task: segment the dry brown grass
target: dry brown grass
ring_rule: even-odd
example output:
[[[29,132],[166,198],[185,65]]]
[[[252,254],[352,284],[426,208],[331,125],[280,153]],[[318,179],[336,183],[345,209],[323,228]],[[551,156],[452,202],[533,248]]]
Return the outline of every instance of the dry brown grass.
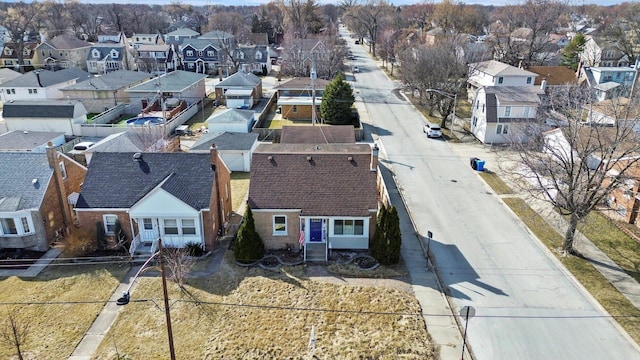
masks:
[[[0,283],[0,292],[3,304],[0,308],[0,326],[6,326],[5,319],[8,312],[13,311],[19,319],[30,319],[31,325],[30,331],[23,349],[28,359],[66,359],[73,351],[103,307],[105,302],[111,295],[128,269],[128,265],[119,266],[89,265],[68,265],[66,266],[51,266],[44,270],[36,279],[22,279],[15,276],[3,279]],[[13,348],[0,342],[0,359],[11,359],[15,352]]]
[[[231,175],[231,188],[232,204],[232,208],[234,212],[238,212],[247,195],[248,195],[249,188],[250,172],[233,172]]]
[[[498,195],[513,194],[512,190],[497,174],[489,170],[484,169],[486,170],[478,173],[479,175]]]
[[[311,359],[308,343],[311,327],[316,326],[316,357],[330,359],[366,358],[371,359],[435,359],[435,351],[424,325],[418,302],[411,293],[383,286],[359,286],[330,284],[310,279],[304,266],[288,268],[279,271],[239,268],[230,262],[230,254],[217,274],[205,279],[192,279],[187,287],[188,293],[181,292],[174,284],[170,284],[172,326],[177,357],[183,359],[209,359],[213,358],[244,359]],[[156,278],[142,279],[132,295],[132,303],[125,307],[98,350],[95,359],[113,359],[118,348],[119,354],[134,359],[149,359],[166,358],[168,349],[160,280]]]

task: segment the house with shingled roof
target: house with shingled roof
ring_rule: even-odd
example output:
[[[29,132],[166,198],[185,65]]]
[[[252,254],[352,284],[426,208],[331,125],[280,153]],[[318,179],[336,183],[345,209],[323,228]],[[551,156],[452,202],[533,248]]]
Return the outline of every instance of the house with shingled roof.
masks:
[[[248,203],[253,213],[256,230],[260,235],[267,249],[282,249],[303,246],[305,261],[327,261],[329,249],[367,249],[374,234],[379,202],[383,195],[379,192],[378,149],[367,144],[323,144],[260,144],[253,155]]]
[[[120,223],[128,237],[132,240],[131,253],[153,253],[157,245],[157,239],[161,238],[165,247],[183,248],[189,244],[197,244],[207,251],[213,251],[218,234],[223,232],[231,214],[230,172],[220,158],[216,148],[211,148],[209,153],[156,153],[100,152],[94,153],[75,207],[79,226],[88,229],[95,229],[97,224],[102,225],[107,236],[113,237],[116,221]]]
[[[545,94],[544,90],[540,87],[530,86],[486,86],[478,89],[476,100],[472,109],[471,132],[480,142],[488,144],[499,144],[526,140],[526,125],[537,120],[538,107],[541,101],[541,96]]]
[[[50,70],[65,69],[74,67],[86,70],[87,66],[86,60],[92,45],[91,43],[78,39],[75,35],[61,34],[49,40],[44,41],[36,47],[36,55],[38,58],[38,64],[43,64],[44,67]]]
[[[352,144],[356,142],[355,137],[355,128],[351,125],[331,125],[329,126],[323,125],[308,127],[310,126],[294,126],[286,125],[282,127],[280,143],[299,144],[310,144],[333,143]]]
[[[482,86],[533,86],[537,74],[527,70],[516,67],[494,60],[490,60],[477,63],[469,64],[469,76],[467,80],[467,88],[469,100],[473,101],[476,93]]]
[[[87,121],[87,112],[82,103],[77,101],[55,100],[47,101],[15,101],[4,104],[2,111],[2,117],[4,120],[8,131],[18,130],[19,131],[35,131],[62,132],[69,136],[82,136],[81,125]]]
[[[12,42],[8,42],[4,44],[0,57],[0,63],[4,67],[13,68],[19,71],[20,65],[18,62],[18,49],[16,44]],[[22,59],[23,71],[32,71],[38,62],[38,58],[35,50],[39,43],[33,42],[24,42],[22,45],[23,61]]]
[[[241,108],[250,109],[255,105],[259,103],[263,95],[262,88],[262,80],[257,76],[249,72],[239,71],[223,80],[215,85],[215,90],[216,98],[230,108]]]
[[[130,51],[127,45],[121,44],[97,44],[92,46],[86,59],[88,72],[92,74],[104,74],[119,70],[133,70],[135,63],[135,56]]]
[[[3,103],[14,101],[31,101],[54,100],[65,98],[61,89],[77,83],[89,78],[90,74],[78,68],[70,68],[58,71],[42,70],[35,70],[0,84],[0,93]]]
[[[265,33],[252,33],[245,35],[238,45],[236,58],[238,59],[239,67],[248,73],[262,74],[264,70],[268,74],[271,70],[271,61],[269,55],[269,50],[268,35]]]
[[[274,87],[277,92],[277,99],[278,111],[284,119],[297,120],[312,120],[312,108],[314,100],[314,87],[310,78],[303,78],[297,77],[286,81]],[[320,113],[320,106],[322,99],[322,95],[329,81],[322,79],[315,79],[315,103],[317,117]]]
[[[37,251],[47,251],[53,243],[65,236],[75,221],[69,203],[80,188],[87,169],[65,155],[57,152],[55,146],[51,146],[46,149],[46,153],[26,152],[0,152],[0,249],[25,249]]]
[[[194,39],[200,36],[198,32],[188,28],[180,28],[171,32],[170,32],[165,35],[165,43],[173,45],[178,45],[182,44],[184,40],[189,39]]]
[[[66,142],[64,133],[62,132],[25,131],[17,131],[15,130],[0,134],[0,151],[23,151],[39,153],[44,153],[49,143],[54,146],[62,146]]]
[[[89,113],[100,113],[119,104],[130,102],[130,94],[125,90],[151,79],[151,75],[147,73],[125,70],[118,70],[96,77],[92,77],[61,89],[65,99],[76,100],[81,101]]]
[[[250,133],[255,119],[255,112],[251,110],[246,110],[231,108],[214,112],[207,120],[208,131],[212,133],[218,133],[227,131],[229,132],[246,133]]]
[[[137,56],[136,63],[138,70],[158,75],[173,71],[178,68],[179,60],[173,46],[169,44],[156,44],[152,45],[145,44],[137,46]]]

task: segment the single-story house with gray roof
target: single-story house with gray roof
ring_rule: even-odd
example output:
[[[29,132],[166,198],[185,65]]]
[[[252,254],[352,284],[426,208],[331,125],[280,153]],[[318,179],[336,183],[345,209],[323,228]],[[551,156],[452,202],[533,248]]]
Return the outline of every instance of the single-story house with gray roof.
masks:
[[[118,70],[97,77],[93,77],[61,89],[66,99],[77,100],[82,101],[89,113],[100,113],[120,103],[130,103],[130,94],[124,90],[151,79],[151,75],[147,73],[127,70]]]
[[[206,121],[208,126],[208,132],[213,133],[231,132],[246,133],[250,132],[255,119],[255,112],[251,110],[244,110],[232,108],[214,112]]]
[[[70,136],[81,136],[81,124],[87,121],[87,113],[86,109],[82,103],[78,101],[56,100],[48,101],[15,101],[3,104],[2,117],[6,124],[8,130],[33,131],[62,132]]]
[[[197,244],[207,251],[213,250],[218,233],[225,227],[232,212],[231,201],[230,173],[220,158],[216,148],[212,148],[209,153],[159,153],[103,152],[94,153],[75,207],[79,226],[89,229],[95,229],[97,223],[101,223],[107,236],[114,236],[115,223],[119,221],[128,237],[132,240],[131,253],[142,252],[150,254],[154,252],[158,237],[162,239],[164,246],[182,248],[191,243]]]
[[[237,108],[250,109],[255,105],[259,103],[262,97],[262,80],[257,76],[249,72],[239,71],[220,82],[215,87],[216,98],[220,99],[230,108]]]
[[[250,172],[252,154],[258,146],[258,133],[242,133],[232,132],[212,133],[210,132],[205,134],[189,148],[189,152],[195,152],[197,153],[208,152],[212,144],[215,144],[222,159],[230,171],[245,172]]]
[[[140,111],[156,101],[163,99],[166,101],[171,98],[186,101],[187,106],[206,98],[205,83],[206,74],[202,74],[178,70],[157,77],[125,90],[125,92],[129,93],[132,106],[139,106]]]
[[[3,104],[13,100],[26,100],[30,101],[63,99],[64,95],[61,91],[61,89],[89,78],[90,74],[78,68],[63,69],[65,70],[53,71],[40,69],[29,72],[1,84],[0,88]]]
[[[0,135],[0,151],[23,151],[40,153],[44,153],[49,142],[54,146],[61,146],[66,142],[64,132],[58,132],[26,131],[21,131],[13,130]]]

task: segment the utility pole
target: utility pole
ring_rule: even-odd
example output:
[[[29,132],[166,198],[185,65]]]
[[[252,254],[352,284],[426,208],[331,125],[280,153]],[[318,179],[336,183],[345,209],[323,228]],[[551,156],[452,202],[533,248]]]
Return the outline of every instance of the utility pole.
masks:
[[[310,73],[310,77],[312,82],[312,126],[315,126],[317,117],[316,110],[315,100],[316,94],[316,81],[317,77],[316,64],[316,55],[314,51],[312,54],[312,68]]]
[[[164,266],[163,255],[162,250],[163,252],[162,241],[160,237],[158,240],[158,246],[159,258],[162,280],[164,303],[165,311],[169,345],[170,355],[170,360],[176,360],[173,338],[170,313],[165,271]]]

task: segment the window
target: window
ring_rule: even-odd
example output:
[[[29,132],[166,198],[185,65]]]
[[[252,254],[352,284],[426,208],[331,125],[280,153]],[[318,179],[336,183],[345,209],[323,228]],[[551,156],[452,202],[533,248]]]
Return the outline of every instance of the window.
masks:
[[[262,60],[262,53],[259,51],[258,50],[255,54],[255,59],[258,60]]]
[[[530,107],[524,107],[523,112],[523,117],[528,118],[530,113]]]
[[[1,218],[0,221],[0,225],[2,228],[2,233],[5,235],[17,235],[18,233],[15,220],[12,218]]]
[[[169,235],[178,235],[179,233],[176,219],[165,219],[163,220],[164,228],[164,234]]]
[[[105,232],[109,234],[114,234],[115,230],[115,224],[117,220],[117,216],[115,215],[104,215],[103,217],[105,229]]]
[[[297,105],[293,105],[292,107],[292,111],[293,113],[297,113],[297,109],[298,111]]]
[[[207,53],[207,57],[215,57],[215,52],[211,50],[208,50]]]
[[[28,89],[29,94],[37,94],[37,89]]]
[[[508,124],[497,124],[496,129],[496,134],[500,134],[505,135],[508,133]]]
[[[364,220],[334,220],[334,235],[342,235],[359,236],[364,235]]]
[[[504,116],[506,117],[510,117],[511,107],[512,106],[507,106],[505,107]]]
[[[65,179],[67,178],[66,168],[64,162],[60,162],[59,164],[59,168],[62,178]]]
[[[189,69],[193,69],[194,68],[194,64],[193,63],[189,63],[188,66]]]
[[[5,48],[5,55],[11,55],[12,53],[12,49],[8,48]]]
[[[194,53],[192,50],[186,50],[186,56],[191,57],[195,54]]]
[[[195,220],[193,219],[183,219],[181,220],[182,224],[182,234],[185,235],[195,235],[196,233]]]
[[[273,216],[273,235],[287,235],[287,217],[285,216],[281,216],[275,215],[277,216]]]
[[[499,77],[498,80],[498,84],[503,84],[503,79],[504,81],[503,77]]]
[[[151,218],[143,218],[143,229],[146,230],[153,230],[153,223]]]
[[[532,77],[527,77],[526,84],[531,84],[532,80]]]
[[[485,104],[483,103],[482,109],[482,113],[486,112],[485,111]]]
[[[198,56],[201,57],[203,56],[203,51],[199,50],[201,51],[198,51]]]
[[[31,232],[28,219],[27,217],[21,217],[21,222],[24,234],[25,233],[29,233]]]
[[[246,59],[245,58],[245,56],[244,52],[241,51],[239,54],[239,58],[242,60]]]
[[[479,107],[479,105],[480,103],[478,99],[476,102],[476,109],[480,108]]]
[[[473,126],[476,126],[477,122],[477,118],[475,117],[473,117]]]

